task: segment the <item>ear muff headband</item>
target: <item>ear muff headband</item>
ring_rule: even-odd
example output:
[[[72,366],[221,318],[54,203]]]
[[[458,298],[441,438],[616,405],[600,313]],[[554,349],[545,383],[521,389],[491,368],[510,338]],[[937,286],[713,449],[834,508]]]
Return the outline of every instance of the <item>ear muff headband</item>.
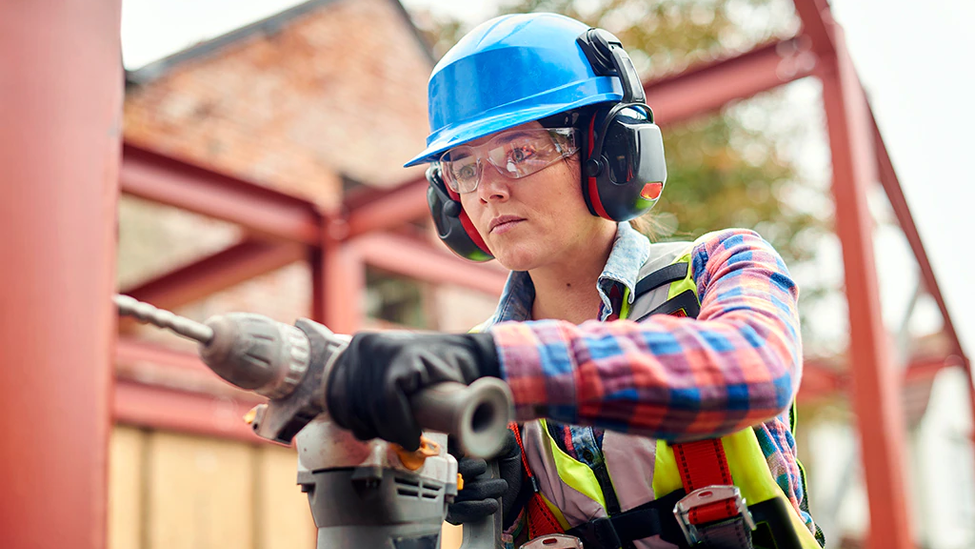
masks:
[[[631,60],[623,48],[621,41],[611,33],[603,29],[591,28],[577,38],[577,41],[597,75],[619,76],[623,87],[623,96],[619,103],[645,103],[645,91]]]

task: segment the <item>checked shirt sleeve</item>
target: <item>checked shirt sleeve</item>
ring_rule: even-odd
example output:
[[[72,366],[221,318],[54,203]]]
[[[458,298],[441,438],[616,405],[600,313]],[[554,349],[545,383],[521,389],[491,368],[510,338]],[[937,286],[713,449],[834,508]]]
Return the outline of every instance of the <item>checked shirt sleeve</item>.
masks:
[[[588,321],[580,325],[554,320],[500,323],[491,329],[501,358],[503,375],[511,388],[519,421],[545,417],[570,424],[589,425],[669,440],[681,440],[721,436],[766,421],[785,412],[794,397],[801,377],[801,353],[796,288],[780,256],[756,233],[744,230],[727,230],[706,235],[694,243],[691,268],[702,304],[698,319],[654,315],[639,323],[627,320],[606,322]]]

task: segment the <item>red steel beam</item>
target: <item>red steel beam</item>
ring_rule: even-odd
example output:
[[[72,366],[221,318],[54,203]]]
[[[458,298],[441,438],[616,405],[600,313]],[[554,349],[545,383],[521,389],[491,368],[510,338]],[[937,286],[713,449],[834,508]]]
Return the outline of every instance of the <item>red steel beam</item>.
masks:
[[[854,383],[854,408],[862,441],[860,445],[870,507],[870,529],[867,546],[875,549],[905,549],[915,546],[907,500],[903,456],[905,423],[899,395],[899,378],[887,344],[887,336],[882,319],[873,247],[872,222],[867,202],[867,189],[878,177],[872,125],[865,96],[844,44],[841,29],[833,25],[832,32],[837,54],[831,59],[819,58],[833,166],[833,191],[836,207],[836,227],[842,246],[850,331],[850,361]]]
[[[122,292],[135,298],[164,309],[174,309],[263,274],[273,271],[304,258],[306,254],[304,245],[289,243],[279,243],[248,239],[219,252]]]
[[[828,0],[793,0],[796,10],[802,22],[801,34],[809,38],[812,43],[812,47],[816,54],[825,58],[832,58],[837,52],[837,42],[835,30],[838,26],[832,16]]]
[[[215,397],[211,395],[176,390],[164,387],[143,384],[130,380],[119,380],[116,384],[113,405],[115,421],[119,423],[143,427],[251,442],[263,442],[243,420],[244,415],[258,402]]]
[[[278,239],[307,244],[317,244],[321,221],[316,206],[309,202],[265,187],[184,162],[126,143],[124,147],[120,177],[122,191],[135,196],[240,225],[256,233]]]
[[[973,370],[971,362],[965,357],[963,357],[963,365],[967,374],[968,390],[970,401],[970,412],[972,416],[973,424],[975,426],[975,374],[973,374]],[[974,445],[975,443],[975,432],[971,432],[971,438]]]
[[[904,383],[907,384],[923,381],[929,381],[944,368],[953,367],[965,367],[965,361],[959,356],[952,355],[945,357],[919,357],[911,361],[904,373]]]
[[[416,279],[437,284],[450,284],[482,292],[489,295],[500,296],[507,278],[507,272],[487,265],[478,265],[436,248],[425,242],[410,238],[386,233],[364,235],[349,242],[361,256],[364,262],[375,267]]]
[[[816,61],[815,56],[805,48],[801,39],[794,38],[761,46],[739,56],[715,62],[662,79],[649,81],[644,84],[648,103],[654,111],[655,122],[662,125],[673,125],[701,114],[719,109],[730,101],[750,97],[812,74]]]
[[[160,381],[159,376],[148,371],[144,365],[164,366],[171,376],[176,376],[175,386],[185,388],[206,385],[208,381],[219,381],[228,387],[232,387],[218,378],[202,361],[197,354],[177,351],[157,344],[146,342],[130,336],[122,336],[117,340],[115,351],[116,374],[123,372],[131,372],[121,376],[146,383],[163,384],[170,383],[166,381]]]
[[[312,318],[337,333],[350,334],[360,329],[365,315],[362,305],[365,286],[365,267],[361,255],[351,243],[340,241],[335,234],[344,232],[344,227],[340,221],[329,218],[325,223],[321,235],[321,243],[319,248],[310,250],[310,261],[312,269]]]
[[[370,232],[387,230],[429,215],[426,197],[428,184],[424,176],[389,190],[375,190],[369,193],[373,195],[370,200],[364,200],[360,197],[355,199],[355,203],[348,203],[346,207],[348,214],[346,219],[348,232],[342,238],[353,238]]]
[[[964,356],[963,350],[933,270],[907,202],[872,112],[870,113],[874,147],[877,159],[879,178],[901,228],[912,250],[917,261],[926,290],[934,298],[943,318],[944,330],[948,335],[956,353]]]
[[[120,338],[116,347],[116,387],[113,410],[116,422],[145,427],[255,442],[261,440],[242,419],[253,406],[267,400],[236,388],[221,379],[206,367],[197,354],[178,351],[132,338]]]
[[[3,74],[0,89],[0,236],[0,253],[5,265],[0,271],[0,401],[0,417],[4,417],[0,449],[0,536],[4,549],[48,547],[100,549],[106,546],[108,462],[112,388],[111,353],[115,322],[110,299],[115,277],[115,231],[123,85],[119,40],[121,1],[38,0],[4,3],[0,17],[0,64]]]
[[[804,360],[802,380],[796,399],[800,402],[809,402],[833,396],[844,391],[848,381],[846,373],[814,361]]]
[[[803,377],[797,398],[801,402],[808,402],[847,393],[849,388],[851,376],[849,370],[838,370],[814,360],[805,360],[803,368]],[[903,380],[901,385],[906,385],[929,382],[942,368],[959,366],[964,367],[966,363],[963,358],[955,355],[951,355],[944,357],[916,357],[912,358],[902,375]]]

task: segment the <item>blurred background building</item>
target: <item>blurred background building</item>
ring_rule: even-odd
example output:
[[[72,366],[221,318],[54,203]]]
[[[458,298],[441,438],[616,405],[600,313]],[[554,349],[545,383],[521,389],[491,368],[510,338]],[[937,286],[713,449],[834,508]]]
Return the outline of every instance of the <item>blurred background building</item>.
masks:
[[[465,331],[491,314],[505,274],[498,266],[466,266],[439,245],[425,215],[423,169],[402,169],[426,137],[426,80],[436,60],[475,22],[413,2],[393,0],[290,0],[276,12],[160,58],[132,62],[121,45],[126,66],[118,231],[117,289],[196,320],[227,311],[255,311],[287,323],[310,315],[342,333],[369,327]],[[893,367],[874,371],[893,380],[894,403],[862,396],[871,378],[858,375],[850,307],[871,303],[847,292],[851,280],[843,268],[851,225],[838,226],[836,161],[838,88],[855,97],[860,82],[838,77],[848,60],[824,0],[690,0],[679,2],[624,0],[524,0],[480,7],[480,19],[499,11],[559,11],[618,34],[645,80],[649,102],[664,130],[670,180],[659,206],[649,214],[655,240],[688,240],[717,227],[755,228],[781,252],[801,287],[806,370],[799,398],[798,447],[808,475],[811,511],[827,534],[828,547],[862,547],[883,528],[912,537],[904,546],[951,549],[975,546],[975,497],[970,370],[878,131],[871,123],[861,127],[877,151],[871,180],[860,182],[869,210],[866,261],[876,255],[880,308],[882,361]],[[114,549],[314,548],[315,532],[304,497],[295,485],[295,452],[257,440],[239,419],[257,401],[223,384],[192,358],[193,347],[167,334],[122,321],[114,357],[115,385],[109,468],[108,546]],[[893,465],[893,505],[866,484],[871,468]],[[860,433],[877,422],[884,448],[862,448]],[[871,517],[893,516],[903,503],[908,524],[870,524]],[[448,528],[444,546],[456,547],[458,531]],[[137,0],[126,0],[122,7],[135,13]],[[896,443],[885,442],[892,424]]]

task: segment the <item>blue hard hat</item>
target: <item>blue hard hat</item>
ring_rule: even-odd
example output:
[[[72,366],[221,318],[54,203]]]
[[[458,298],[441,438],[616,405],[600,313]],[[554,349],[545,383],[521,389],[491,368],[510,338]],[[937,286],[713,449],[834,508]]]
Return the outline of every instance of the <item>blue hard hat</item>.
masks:
[[[490,134],[572,109],[607,101],[619,101],[623,96],[620,78],[613,76],[597,76],[576,39],[590,28],[583,23],[562,15],[547,13],[532,13],[501,16],[482,23],[461,39],[434,67],[428,86],[428,107],[431,132],[427,139],[427,147],[404,166],[436,161],[445,150]]]

